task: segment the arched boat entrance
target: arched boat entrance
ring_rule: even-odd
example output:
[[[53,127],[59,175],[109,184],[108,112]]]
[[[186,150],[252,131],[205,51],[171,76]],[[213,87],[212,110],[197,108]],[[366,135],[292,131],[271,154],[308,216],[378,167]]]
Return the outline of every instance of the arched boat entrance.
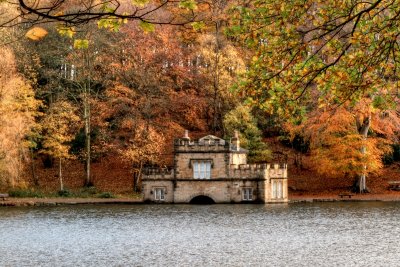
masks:
[[[199,204],[206,205],[215,204],[215,201],[211,198],[207,196],[203,195],[198,195],[200,196],[197,196],[191,199],[189,203],[192,204]]]

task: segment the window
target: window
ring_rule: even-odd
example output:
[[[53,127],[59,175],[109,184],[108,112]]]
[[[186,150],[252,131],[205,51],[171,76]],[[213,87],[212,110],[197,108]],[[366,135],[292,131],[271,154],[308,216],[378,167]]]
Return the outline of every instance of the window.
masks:
[[[193,161],[193,175],[194,179],[210,179],[211,177],[211,161]]]
[[[165,188],[155,188],[154,191],[154,198],[155,200],[164,201],[165,199]]]
[[[242,199],[245,201],[249,201],[253,200],[253,189],[251,188],[243,188],[242,191]]]
[[[283,198],[283,186],[282,181],[272,181],[272,198]]]

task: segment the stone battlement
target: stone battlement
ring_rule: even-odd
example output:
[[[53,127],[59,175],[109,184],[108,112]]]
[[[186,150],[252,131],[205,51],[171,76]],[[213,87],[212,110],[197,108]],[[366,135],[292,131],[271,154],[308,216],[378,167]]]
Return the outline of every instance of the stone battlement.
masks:
[[[287,164],[245,164],[235,165],[233,164],[229,166],[229,173],[228,177],[237,179],[260,178],[268,179],[281,178],[287,178]],[[142,178],[145,179],[174,179],[174,170],[168,168],[148,167],[143,169]],[[216,177],[219,178],[224,178],[222,177]]]
[[[266,178],[264,179],[271,178],[287,178],[287,164],[242,164],[238,165],[230,165],[230,178],[249,178],[253,177]]]
[[[174,148],[176,152],[182,152],[201,151],[208,152],[212,151],[214,152],[218,151],[220,152],[222,151],[226,151],[230,149],[230,143],[222,139],[218,140],[199,140],[193,141],[182,139],[176,139],[174,142]]]
[[[143,168],[142,179],[173,179],[174,177],[174,170],[172,169],[165,168],[151,167]]]

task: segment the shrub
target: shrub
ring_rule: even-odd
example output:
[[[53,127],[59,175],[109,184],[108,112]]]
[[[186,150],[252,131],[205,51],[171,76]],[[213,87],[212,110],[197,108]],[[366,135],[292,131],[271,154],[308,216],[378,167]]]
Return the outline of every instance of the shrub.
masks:
[[[71,194],[69,190],[60,190],[57,192],[58,196],[63,197],[67,197],[71,196]]]
[[[100,194],[97,196],[100,198],[115,198],[115,197],[112,193],[108,192],[104,192]]]
[[[96,187],[92,186],[88,186],[90,187],[86,187],[82,189],[81,193],[84,195],[90,195],[88,196],[94,195],[98,192],[97,191]]]
[[[25,198],[42,198],[43,196],[43,194],[39,192],[35,191],[31,189],[14,189],[9,191],[9,195],[10,197]]]

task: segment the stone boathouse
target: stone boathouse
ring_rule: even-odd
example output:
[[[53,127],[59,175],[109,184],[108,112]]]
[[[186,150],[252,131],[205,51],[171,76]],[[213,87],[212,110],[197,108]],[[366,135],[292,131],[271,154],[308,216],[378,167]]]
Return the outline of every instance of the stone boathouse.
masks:
[[[144,201],[151,202],[180,203],[243,203],[247,202],[264,203],[280,203],[288,201],[287,165],[271,164],[247,164],[247,155],[248,151],[240,147],[240,141],[237,134],[229,141],[210,135],[195,141],[191,141],[186,130],[185,137],[174,140],[174,165],[172,169],[162,168],[145,168],[142,178],[142,186]]]

